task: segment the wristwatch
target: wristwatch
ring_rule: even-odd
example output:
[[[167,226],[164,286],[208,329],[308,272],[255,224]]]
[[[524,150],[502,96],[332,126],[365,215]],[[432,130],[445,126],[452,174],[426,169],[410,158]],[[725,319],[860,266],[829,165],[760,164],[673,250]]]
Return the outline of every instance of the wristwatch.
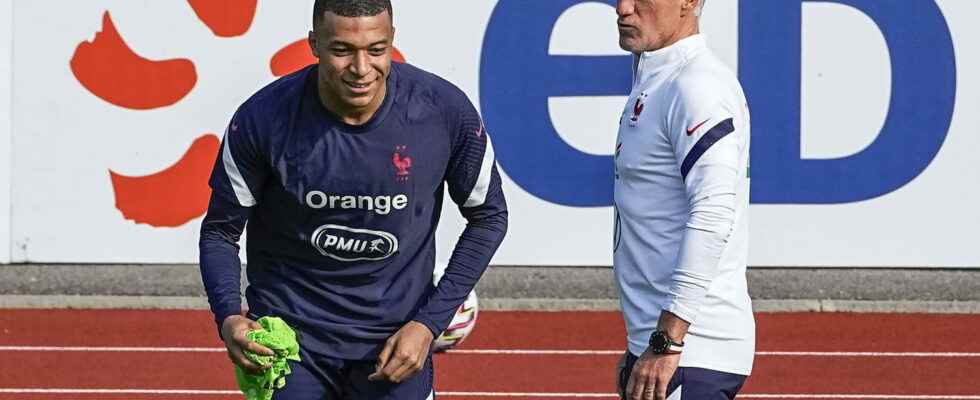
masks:
[[[669,336],[666,331],[658,330],[652,333],[649,340],[649,350],[655,354],[680,354],[683,348],[683,343],[674,342]]]

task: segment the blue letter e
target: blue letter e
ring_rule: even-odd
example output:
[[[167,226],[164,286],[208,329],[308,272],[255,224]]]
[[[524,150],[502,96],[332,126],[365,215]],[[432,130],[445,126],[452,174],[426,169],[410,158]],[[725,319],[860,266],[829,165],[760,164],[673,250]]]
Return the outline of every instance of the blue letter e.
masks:
[[[584,0],[501,0],[495,7],[486,31],[481,58],[480,83],[480,107],[496,146],[498,160],[509,177],[530,194],[549,202],[577,207],[610,206],[613,202],[613,157],[592,155],[578,151],[562,140],[549,118],[548,99],[555,96],[624,96],[628,94],[631,80],[631,56],[574,56],[549,54],[549,43],[553,28],[562,12]],[[596,22],[596,24],[616,24],[614,19]],[[614,0],[602,0],[603,4],[613,4]]]

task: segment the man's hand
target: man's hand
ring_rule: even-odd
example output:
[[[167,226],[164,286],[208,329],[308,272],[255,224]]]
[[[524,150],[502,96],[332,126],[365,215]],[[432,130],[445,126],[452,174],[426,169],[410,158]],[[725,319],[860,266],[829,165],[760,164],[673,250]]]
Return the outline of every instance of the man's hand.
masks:
[[[387,380],[398,384],[421,370],[428,358],[431,344],[434,339],[431,331],[424,325],[418,322],[412,321],[404,326],[387,340],[376,365],[376,371],[367,378],[371,380]]]
[[[244,351],[248,351],[262,355],[270,356],[275,354],[273,351],[248,339],[245,334],[250,331],[262,329],[262,326],[256,322],[240,315],[235,315],[227,317],[222,323],[221,336],[225,343],[228,353],[230,359],[249,374],[255,375],[272,366],[270,365],[259,365],[253,362],[246,357]]]
[[[655,354],[647,350],[640,357],[635,364],[633,369],[625,392],[630,400],[666,400],[668,385],[676,370],[680,359],[680,354]],[[669,311],[662,311],[656,329],[665,331],[674,342],[682,342],[691,324]]]
[[[634,366],[625,391],[628,399],[633,400],[667,400],[667,387],[677,368],[680,358],[680,354],[654,354],[648,350],[639,357]]]

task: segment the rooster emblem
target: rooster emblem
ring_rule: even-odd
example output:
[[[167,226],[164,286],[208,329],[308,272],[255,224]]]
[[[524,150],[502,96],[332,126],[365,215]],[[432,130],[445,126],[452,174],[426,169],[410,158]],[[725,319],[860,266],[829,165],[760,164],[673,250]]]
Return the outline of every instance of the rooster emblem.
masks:
[[[641,95],[637,97],[633,108],[633,112],[630,119],[633,123],[637,121],[644,108],[644,104],[643,101],[646,96],[645,94],[641,94]]]
[[[409,156],[402,156],[402,154],[405,150],[407,146],[397,146],[395,151],[392,156],[392,162],[396,169],[396,176],[398,180],[403,181],[408,179],[408,175],[410,174],[409,169],[412,165],[412,158]]]

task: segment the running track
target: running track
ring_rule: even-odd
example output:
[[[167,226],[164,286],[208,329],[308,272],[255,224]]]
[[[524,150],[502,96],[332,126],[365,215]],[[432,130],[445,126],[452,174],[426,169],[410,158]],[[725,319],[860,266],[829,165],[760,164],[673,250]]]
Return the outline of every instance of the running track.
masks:
[[[237,399],[230,365],[217,338],[209,312],[203,311],[67,310],[0,310],[0,399]],[[740,395],[741,399],[917,399],[921,400],[980,399],[980,315],[843,314],[825,313],[757,314],[758,350],[753,375]],[[443,399],[562,399],[585,398],[614,399],[613,368],[624,345],[623,322],[616,312],[483,312],[473,335],[458,352],[436,356],[437,390]]]

